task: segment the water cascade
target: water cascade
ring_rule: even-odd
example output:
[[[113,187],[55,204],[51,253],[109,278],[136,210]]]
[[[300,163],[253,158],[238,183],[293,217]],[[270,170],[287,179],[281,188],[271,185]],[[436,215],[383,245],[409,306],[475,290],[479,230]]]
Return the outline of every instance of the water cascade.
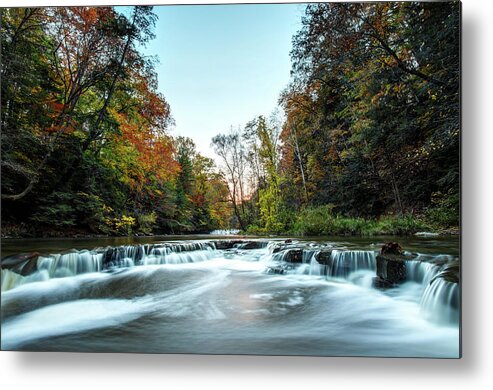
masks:
[[[459,317],[460,307],[459,262],[455,257],[406,254],[401,261],[405,264],[406,278],[388,286],[375,288],[372,282],[377,276],[377,250],[353,250],[372,247],[349,247],[335,244],[289,240],[235,240],[179,241],[78,250],[48,255],[34,252],[11,256],[2,260],[2,349],[60,350],[185,353],[247,353],[329,355],[457,357],[459,352]],[[114,327],[118,327],[118,332],[105,332]]]
[[[459,322],[459,287],[458,283],[450,282],[440,277],[437,277],[428,284],[423,294],[421,304],[422,311],[426,318],[435,322],[455,324]]]
[[[374,251],[350,250],[333,250],[328,263],[327,276],[336,277],[347,278],[350,273],[362,270],[376,270],[376,255]]]
[[[68,252],[37,257],[36,271],[26,276],[21,275],[20,269],[2,269],[2,291],[8,290],[25,283],[78,275],[87,273],[98,272],[120,268],[126,268],[141,265],[175,264],[199,262],[209,260],[215,256],[215,246],[213,242],[185,242],[179,243],[133,245],[102,248],[97,248],[93,250],[72,250]]]

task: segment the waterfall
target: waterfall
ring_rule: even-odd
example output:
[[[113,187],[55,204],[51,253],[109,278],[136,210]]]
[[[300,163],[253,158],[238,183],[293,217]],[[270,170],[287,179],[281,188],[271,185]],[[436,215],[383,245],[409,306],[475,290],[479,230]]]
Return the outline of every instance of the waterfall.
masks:
[[[425,286],[440,272],[442,266],[426,261],[417,260],[406,261],[407,279],[409,281],[413,281],[421,284]]]
[[[347,278],[350,273],[361,270],[376,270],[376,255],[374,251],[352,250],[333,250],[328,263],[327,276]]]
[[[457,324],[459,321],[459,284],[457,283],[450,282],[438,276],[429,283],[425,289],[421,301],[421,310],[425,317],[430,320],[436,322],[448,324]]]
[[[303,263],[296,269],[295,273],[297,274],[306,275],[321,276],[325,274],[325,266],[319,263],[316,258],[318,251],[308,250],[310,251],[303,252]]]
[[[316,259],[316,252],[311,254],[311,258],[310,262],[309,273],[310,275],[314,275],[318,276],[323,275],[324,271],[325,271],[324,266],[319,263],[318,262]]]
[[[83,250],[62,254],[57,254],[45,257],[41,256],[38,258],[37,265],[38,271],[46,271],[50,278],[59,277],[71,276],[84,273],[95,272],[100,272],[103,268],[103,254],[91,252],[87,250]]]
[[[116,247],[98,248],[91,250],[73,250],[67,253],[52,254],[38,257],[36,264],[36,271],[27,276],[22,276],[15,267],[10,270],[2,268],[1,279],[1,291],[9,290],[22,284],[56,278],[68,277],[86,273],[99,272],[112,269],[133,267],[139,265],[178,264],[205,261],[216,256],[215,244],[210,242],[171,242],[162,244],[129,245]]]

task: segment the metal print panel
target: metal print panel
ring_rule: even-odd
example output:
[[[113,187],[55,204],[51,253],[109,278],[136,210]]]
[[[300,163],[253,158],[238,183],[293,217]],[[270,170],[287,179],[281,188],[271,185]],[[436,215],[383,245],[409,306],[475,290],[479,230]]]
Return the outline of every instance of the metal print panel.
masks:
[[[1,350],[42,351],[460,358],[460,2],[329,3],[167,6],[2,8],[1,42],[2,212],[1,309]]]

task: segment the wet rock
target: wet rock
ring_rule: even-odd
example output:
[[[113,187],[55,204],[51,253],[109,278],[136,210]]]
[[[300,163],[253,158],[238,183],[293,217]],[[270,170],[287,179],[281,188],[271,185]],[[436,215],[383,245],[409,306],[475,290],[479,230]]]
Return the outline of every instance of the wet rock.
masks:
[[[382,254],[376,256],[377,270],[377,276],[391,283],[397,283],[405,281],[407,277],[406,265],[405,261],[410,259],[406,256],[402,255],[380,255]]]
[[[244,241],[240,240],[217,240],[219,241],[214,241],[216,249],[220,250],[231,249],[240,244],[244,243]]]
[[[280,245],[275,245],[277,246],[272,247],[272,251],[273,255],[275,253],[277,253],[284,249],[284,246]]]
[[[395,284],[389,281],[378,276],[376,277],[374,277],[372,281],[372,286],[375,288],[382,289],[386,289],[395,287]]]
[[[303,259],[303,250],[299,248],[294,248],[296,249],[291,249],[287,250],[286,254],[284,255],[283,260],[290,263],[302,263]]]
[[[393,242],[388,242],[382,246],[380,253],[376,256],[377,276],[378,277],[388,283],[393,284],[405,281],[407,277],[406,260],[411,260],[412,256],[409,254],[405,254],[400,244]]]
[[[332,250],[322,250],[324,251],[320,251],[316,256],[316,259],[318,263],[326,265],[330,264],[329,263],[331,258]]]
[[[266,268],[266,272],[269,274],[283,274],[285,273],[285,269],[281,266],[271,266]]]
[[[239,245],[238,246],[239,249],[251,250],[252,249],[260,249],[265,247],[266,243],[261,241],[246,241]]]
[[[23,253],[5,257],[1,261],[1,267],[4,269],[8,269],[21,275],[25,276],[37,271],[37,261],[40,254],[39,252],[30,252],[28,253]]]
[[[448,282],[453,283],[459,283],[460,281],[460,263],[459,261],[455,261],[446,265],[442,271],[437,276],[437,277],[442,278]]]
[[[403,250],[399,243],[393,242],[388,242],[382,246],[380,253],[382,255],[401,255],[403,254]]]

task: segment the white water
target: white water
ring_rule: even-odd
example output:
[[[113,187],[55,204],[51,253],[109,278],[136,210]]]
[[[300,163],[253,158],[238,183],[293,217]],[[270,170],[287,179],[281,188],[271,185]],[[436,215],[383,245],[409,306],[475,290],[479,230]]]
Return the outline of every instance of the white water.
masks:
[[[371,251],[355,251],[333,250],[328,265],[320,264],[316,259],[317,249],[307,250],[301,264],[288,264],[283,275],[268,275],[265,267],[283,264],[279,253],[271,254],[272,245],[252,250],[238,248],[228,251],[215,250],[213,245],[200,242],[161,246],[124,247],[118,250],[98,252],[83,251],[39,258],[37,273],[24,277],[2,269],[2,349],[80,350],[86,351],[280,354],[376,356],[416,356],[457,357],[459,353],[459,337],[457,309],[458,285],[436,278],[436,266],[414,261],[408,268],[409,282],[389,290],[378,290],[371,287],[375,271],[375,253]]]
[[[238,235],[240,231],[239,229],[221,229],[217,230],[214,230],[209,233],[209,234],[214,235],[224,236],[233,235]]]
[[[423,294],[421,301],[421,307],[424,317],[438,323],[448,324],[458,322],[459,318],[458,304],[459,296],[459,287],[457,283],[451,283],[441,278],[437,278],[428,284]]]

